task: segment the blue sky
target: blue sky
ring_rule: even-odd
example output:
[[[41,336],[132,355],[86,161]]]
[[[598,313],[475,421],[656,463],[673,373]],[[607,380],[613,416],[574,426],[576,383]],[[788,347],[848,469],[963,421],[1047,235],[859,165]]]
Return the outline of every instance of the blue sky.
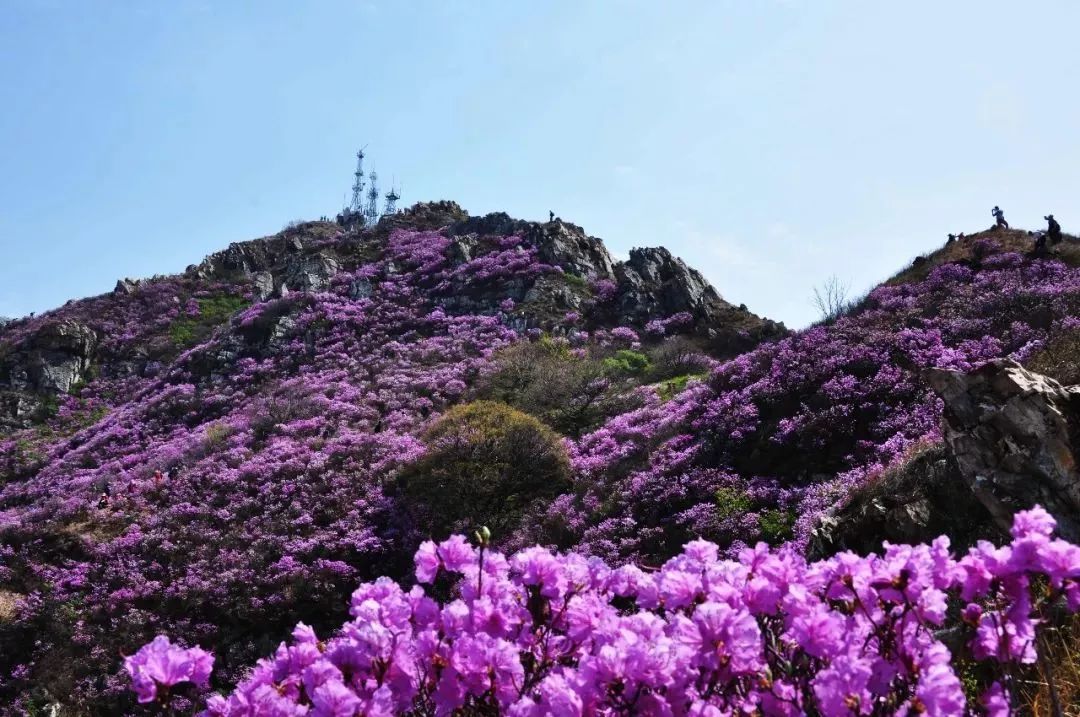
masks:
[[[452,198],[474,214],[502,210],[522,218],[544,219],[549,208],[604,240],[616,255],[636,246],[665,245],[703,271],[727,299],[797,327],[812,320],[811,289],[833,274],[862,291],[954,232],[988,227],[990,206],[1000,203],[1013,224],[1036,229],[1051,210],[1069,232],[1080,229],[1080,55],[1075,45],[1080,3],[780,1],[374,2],[263,0],[257,2],[9,0],[0,19],[0,313],[15,317],[111,289],[117,278],[176,272],[229,243],[275,232],[290,220],[336,213],[350,182],[356,146],[367,143],[370,166],[404,184],[404,202]]]

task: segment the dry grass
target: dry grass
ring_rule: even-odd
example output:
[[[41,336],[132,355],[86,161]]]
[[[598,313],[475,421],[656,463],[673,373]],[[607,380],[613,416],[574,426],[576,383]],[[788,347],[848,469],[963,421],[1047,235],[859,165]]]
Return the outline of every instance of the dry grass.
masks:
[[[17,593],[5,590],[0,590],[0,625],[10,623],[16,618],[18,603],[23,596]]]
[[[1062,333],[1049,340],[1042,348],[1031,356],[1026,363],[1028,369],[1052,377],[1067,386],[1080,384],[1080,330],[1071,330]]]
[[[981,239],[987,239],[996,243],[1003,251],[1023,253],[1033,252],[1035,239],[1024,230],[1012,229],[1010,230],[989,230],[968,235],[944,246],[925,256],[926,261],[908,267],[884,282],[885,285],[895,285],[920,281],[926,278],[933,269],[944,264],[956,262],[971,262],[975,260],[975,246]],[[1074,267],[1080,266],[1080,239],[1069,235],[1064,235],[1064,242],[1049,249],[1049,254]]]
[[[1063,715],[1067,717],[1080,717],[1080,615],[1073,615],[1062,620],[1060,624],[1045,626],[1040,637],[1040,653],[1046,657],[1045,663],[1049,668],[1053,683],[1056,688]],[[1040,668],[1030,678],[1019,681],[1020,714],[1037,716],[1054,715],[1049,676]]]

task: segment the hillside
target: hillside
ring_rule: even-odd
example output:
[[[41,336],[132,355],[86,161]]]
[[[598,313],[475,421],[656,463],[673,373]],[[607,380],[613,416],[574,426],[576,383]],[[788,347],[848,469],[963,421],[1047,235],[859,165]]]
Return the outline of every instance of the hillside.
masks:
[[[183,631],[219,645],[219,665],[242,669],[288,633],[298,614],[320,626],[340,622],[342,603],[358,579],[376,576],[407,557],[426,533],[411,499],[394,489],[393,477],[425,452],[422,429],[450,406],[497,390],[485,382],[510,344],[541,338],[580,384],[563,384],[574,416],[546,417],[568,432],[591,428],[610,414],[652,400],[657,393],[637,386],[686,374],[678,358],[690,350],[692,371],[725,357],[787,333],[782,327],[725,302],[698,274],[663,249],[634,250],[626,263],[614,262],[602,244],[569,223],[524,223],[499,214],[472,219],[451,203],[418,206],[362,232],[345,232],[332,223],[303,224],[268,238],[233,245],[178,276],[119,281],[115,291],[5,326],[0,334],[0,423],[8,433],[0,444],[0,525],[5,557],[0,585],[8,613],[1,632],[5,697],[39,705],[58,699],[88,709],[124,698],[124,685],[115,676],[117,651],[129,653],[158,631]],[[663,366],[652,366],[666,337],[677,337],[686,347]]]
[[[868,494],[901,472],[923,488],[943,450],[942,401],[923,373],[931,368],[967,371],[1004,356],[1070,381],[1080,321],[1080,271],[1071,240],[1044,258],[1030,255],[1030,240],[1020,232],[991,232],[957,241],[875,289],[836,321],[795,333],[727,302],[697,273],[663,249],[633,250],[627,262],[614,262],[602,244],[571,223],[525,223],[500,214],[471,219],[454,204],[419,205],[358,233],[319,221],[230,247],[177,276],[119,282],[114,292],[0,328],[0,540],[0,696],[16,714],[59,702],[76,714],[122,712],[133,704],[118,660],[163,632],[215,650],[215,687],[226,690],[303,621],[322,635],[342,625],[356,583],[385,575],[408,580],[417,545],[488,524],[494,547],[510,551],[538,543],[619,562],[660,565],[697,537],[716,542],[729,556],[758,541],[824,554],[894,540],[923,541],[947,530],[961,547],[1001,534],[970,493],[946,490],[913,520],[855,520]]]

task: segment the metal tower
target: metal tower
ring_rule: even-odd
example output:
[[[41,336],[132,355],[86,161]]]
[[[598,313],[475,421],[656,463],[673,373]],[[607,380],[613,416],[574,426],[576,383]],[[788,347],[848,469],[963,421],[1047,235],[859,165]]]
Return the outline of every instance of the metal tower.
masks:
[[[348,208],[351,212],[359,214],[363,212],[364,192],[364,178],[363,165],[364,153],[362,147],[357,153],[357,165],[354,174],[354,183],[352,189],[352,199]]]
[[[379,195],[377,187],[377,173],[373,170],[370,174],[370,186],[367,193],[367,205],[364,212],[369,221],[374,222],[379,218],[378,205]]]
[[[394,187],[392,182],[390,191],[385,196],[384,215],[392,215],[396,213],[396,203],[400,198],[400,194]]]

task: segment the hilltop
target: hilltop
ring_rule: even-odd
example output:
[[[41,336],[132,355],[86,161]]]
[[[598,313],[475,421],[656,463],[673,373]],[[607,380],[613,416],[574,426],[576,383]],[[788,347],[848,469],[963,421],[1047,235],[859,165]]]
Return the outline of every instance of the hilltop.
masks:
[[[162,631],[215,649],[215,684],[225,690],[303,620],[322,634],[341,625],[355,584],[382,575],[408,579],[411,556],[423,540],[489,525],[496,547],[511,550],[538,543],[616,561],[661,564],[694,538],[707,538],[732,554],[757,541],[823,554],[879,544],[882,539],[925,540],[947,530],[960,546],[1001,534],[982,503],[963,489],[943,431],[945,404],[924,372],[932,368],[965,373],[1003,357],[1069,380],[1078,365],[1070,349],[1080,338],[1080,270],[1071,238],[1045,258],[1031,255],[1031,239],[1020,232],[989,232],[956,241],[882,284],[838,318],[798,333],[729,303],[694,270],[662,248],[634,249],[626,262],[614,262],[602,242],[567,222],[529,223],[498,214],[471,218],[452,202],[419,205],[355,232],[328,222],[301,223],[271,237],[234,244],[176,276],[119,281],[115,291],[0,327],[0,551],[0,694],[19,711],[59,703],[80,714],[124,710],[131,705],[117,661]],[[915,485],[907,501],[875,513],[875,486],[896,484]]]

